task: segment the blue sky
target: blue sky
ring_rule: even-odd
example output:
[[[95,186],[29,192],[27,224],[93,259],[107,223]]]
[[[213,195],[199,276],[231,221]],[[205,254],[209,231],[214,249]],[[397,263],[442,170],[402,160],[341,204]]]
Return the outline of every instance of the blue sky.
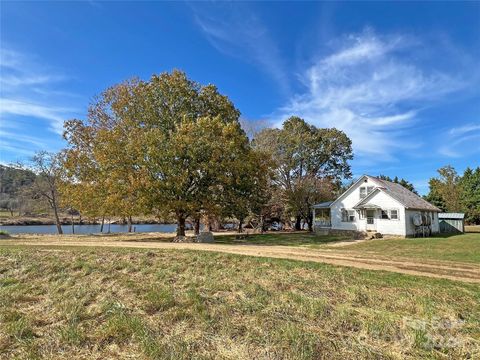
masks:
[[[106,87],[135,76],[147,79],[153,74],[178,68],[200,83],[215,83],[221,92],[229,96],[242,113],[242,118],[254,127],[277,126],[290,115],[299,115],[318,127],[336,127],[345,131],[352,139],[356,157],[352,163],[354,175],[362,174],[400,176],[412,181],[422,194],[427,191],[427,181],[441,165],[451,164],[461,172],[468,166],[480,166],[480,2],[399,2],[253,3],[221,3],[91,2],[1,2],[0,69],[0,162],[27,161],[36,150],[44,149],[54,151],[64,146],[61,136],[63,121],[70,118],[85,118],[88,103]]]

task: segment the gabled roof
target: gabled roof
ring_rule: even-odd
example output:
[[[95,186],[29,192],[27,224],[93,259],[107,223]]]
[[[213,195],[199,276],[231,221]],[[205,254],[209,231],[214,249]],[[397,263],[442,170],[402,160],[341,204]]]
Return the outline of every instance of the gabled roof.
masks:
[[[377,178],[373,177],[369,177],[371,178],[381,186],[378,188],[399,202],[407,208],[412,209],[433,211],[440,212],[441,210],[435,206],[431,204],[419,196],[399,184]]]
[[[365,178],[369,176],[366,175],[363,175],[354,183],[345,191],[330,204],[330,206],[334,204],[334,203],[338,201],[342,198],[353,188]]]
[[[354,208],[358,207],[363,202],[372,196],[372,194],[377,192],[377,190],[385,193],[408,209],[426,210],[440,212],[442,211],[425,200],[399,184],[384,180],[368,175],[363,175],[349,188],[335,200],[331,202],[329,206],[341,199],[364,178],[368,178],[378,185],[374,190],[358,203],[356,204]]]
[[[357,204],[353,206],[353,209],[365,209],[366,207],[366,205],[370,205],[371,207],[380,208],[380,207],[374,204],[369,204],[368,201],[375,194],[381,191],[380,188],[375,188],[374,190],[367,194],[364,198],[360,199],[360,200]]]

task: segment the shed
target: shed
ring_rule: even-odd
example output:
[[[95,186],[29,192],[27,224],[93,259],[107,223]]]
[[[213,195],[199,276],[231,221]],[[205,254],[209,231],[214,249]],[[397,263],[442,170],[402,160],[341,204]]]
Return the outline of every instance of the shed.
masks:
[[[439,213],[438,216],[439,220],[440,232],[443,233],[464,233],[464,219],[465,213]]]

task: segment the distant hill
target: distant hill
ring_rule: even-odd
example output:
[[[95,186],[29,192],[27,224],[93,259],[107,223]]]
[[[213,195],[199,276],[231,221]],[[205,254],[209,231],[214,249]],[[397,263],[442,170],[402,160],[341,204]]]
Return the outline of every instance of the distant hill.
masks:
[[[0,194],[6,194],[10,196],[10,197],[15,196],[20,188],[31,185],[34,181],[36,176],[32,171],[13,167],[10,166],[0,165]]]

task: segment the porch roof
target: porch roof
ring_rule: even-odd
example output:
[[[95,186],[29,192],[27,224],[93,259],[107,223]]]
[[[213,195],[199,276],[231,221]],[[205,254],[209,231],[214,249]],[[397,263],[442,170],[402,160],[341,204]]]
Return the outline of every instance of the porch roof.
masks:
[[[368,210],[375,209],[381,209],[381,207],[375,204],[369,203],[365,203],[367,204],[362,204],[354,206],[354,209],[370,209]]]
[[[318,209],[330,208],[330,205],[334,202],[332,201],[327,201],[329,202],[325,202],[313,205],[313,208]]]

